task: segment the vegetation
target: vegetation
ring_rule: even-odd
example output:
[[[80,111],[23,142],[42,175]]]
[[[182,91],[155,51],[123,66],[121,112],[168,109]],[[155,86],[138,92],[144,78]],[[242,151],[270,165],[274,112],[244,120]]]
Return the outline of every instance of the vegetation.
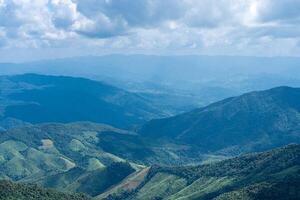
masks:
[[[4,102],[0,109],[0,178],[18,182],[18,184],[5,181],[1,182],[0,198],[13,199],[25,199],[29,197],[51,199],[88,199],[82,195],[64,194],[63,191],[84,193],[96,199],[121,200],[155,200],[164,199],[168,200],[245,199],[253,200],[260,199],[299,199],[300,146],[296,144],[262,153],[247,154],[237,157],[232,157],[247,152],[260,151],[300,141],[300,105],[297,101],[300,97],[300,89],[282,87],[260,92],[255,92],[224,100],[199,109],[170,118],[152,120],[141,128],[138,134],[132,131],[118,129],[107,125],[88,122],[72,122],[79,120],[87,120],[112,124],[121,127],[142,123],[144,120],[164,115],[141,97],[98,82],[79,78],[44,76],[28,74],[19,76],[7,77],[6,90],[0,92],[0,102]],[[71,123],[66,124],[54,123],[34,124],[54,120]],[[34,185],[22,184],[31,183],[48,188],[54,188],[59,191],[46,190]]]
[[[299,171],[298,174],[293,174],[293,176],[292,177],[288,177],[283,180],[275,182],[263,182],[259,183],[249,186],[243,188],[239,190],[223,194],[216,198],[216,200],[263,200],[261,199],[267,200],[271,200],[275,199],[282,200],[289,200],[294,199],[292,200],[300,199],[300,181]]]
[[[83,192],[92,196],[96,196],[132,173],[136,170],[140,170],[144,168],[143,164],[161,163],[172,164],[193,161],[192,157],[197,157],[198,154],[186,151],[186,147],[174,144],[159,142],[144,139],[134,133],[114,128],[110,126],[85,122],[78,122],[66,124],[51,123],[36,125],[28,125],[21,127],[10,129],[1,133],[0,138],[0,178],[22,182],[36,183],[42,186],[59,189],[63,191]],[[202,161],[200,156],[198,162]],[[129,168],[128,161],[131,167]]]
[[[108,166],[106,170],[102,171],[95,172],[90,175],[87,177],[81,180],[79,180],[80,183],[80,187],[75,191],[88,194],[92,196],[94,196],[98,195],[102,193],[108,188],[120,182],[126,177],[132,173],[134,172],[134,170],[128,163],[124,163],[120,162],[121,163],[114,163],[109,166]]]
[[[11,129],[0,134],[0,178],[14,181],[36,183],[45,187],[56,188],[63,191],[81,192],[94,196],[98,195],[111,186],[117,183],[135,171],[135,164],[126,162],[124,159],[103,150],[99,144],[99,140],[110,132],[114,132],[120,135],[131,136],[130,132],[124,131],[107,126],[83,122],[85,123],[61,124],[46,124],[33,126],[29,126]]]
[[[300,143],[300,113],[300,88],[279,87],[274,89],[258,92],[253,92],[236,97],[230,98],[224,100],[196,110],[169,118],[153,120],[143,126],[139,132],[143,136],[151,138],[164,138],[173,141],[179,141],[186,144],[198,146],[205,152],[218,152],[227,155],[238,155],[244,152],[262,151],[289,144],[290,142]]]
[[[70,194],[59,192],[52,190],[48,189],[44,189],[35,185],[30,184],[26,184],[14,183],[7,181],[0,181],[0,199],[3,200],[29,200],[27,199],[34,200],[87,200],[91,199],[84,195],[80,194]]]
[[[5,84],[0,84],[0,90],[5,92],[0,92],[0,99],[5,108],[2,113],[0,109],[0,116],[15,118],[23,121],[32,123],[55,122],[63,122],[61,123],[80,121],[89,121],[109,124],[114,126],[123,128],[135,124],[139,124],[153,118],[165,116],[157,107],[151,105],[149,101],[137,95],[100,82],[94,81],[88,79],[80,78],[57,76],[49,76],[33,74],[26,74],[6,77],[0,77]]]
[[[251,154],[226,160],[220,162],[190,167],[152,167],[149,172],[143,183],[133,191],[129,191],[109,196],[110,199],[130,199],[145,200],[160,199],[175,200],[180,199],[184,200],[203,199],[215,199],[219,200],[232,199],[247,199],[251,200],[262,199],[299,199],[299,190],[300,184],[299,180],[300,168],[300,145],[290,145],[285,147],[258,154]]]

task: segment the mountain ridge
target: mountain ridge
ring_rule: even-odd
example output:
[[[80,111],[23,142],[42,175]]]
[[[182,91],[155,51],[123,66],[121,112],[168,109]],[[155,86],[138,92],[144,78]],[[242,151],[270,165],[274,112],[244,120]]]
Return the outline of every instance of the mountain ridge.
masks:
[[[23,75],[7,76],[1,77],[0,84],[0,100],[3,101],[3,111],[0,110],[1,118],[15,118],[23,121],[32,123],[53,122],[62,122],[89,121],[108,124],[122,128],[128,128],[133,125],[142,123],[149,119],[165,115],[164,113],[154,106],[148,100],[134,93],[131,93],[113,86],[104,83],[83,78],[62,76],[56,76],[32,74],[25,74]]]
[[[212,151],[225,149],[232,146],[243,145],[248,143],[252,143],[253,147],[249,146],[250,149],[262,149],[258,143],[266,144],[270,143],[270,147],[274,147],[286,144],[295,141],[300,142],[300,136],[297,134],[300,129],[300,104],[298,100],[300,99],[300,89],[283,86],[267,90],[248,93],[240,96],[229,98],[183,114],[168,118],[152,120],[140,128],[139,134],[146,137],[151,137],[166,138],[170,139],[174,138],[178,141],[182,141],[189,144],[194,144]]]
[[[248,154],[214,163],[195,166],[179,167],[163,167],[157,166],[150,168],[148,174],[140,185],[131,191],[125,190],[121,192],[109,195],[106,199],[111,200],[141,200],[163,199],[172,200],[179,199],[186,200],[225,199],[245,199],[249,200],[260,199],[296,199],[300,197],[300,192],[293,192],[300,188],[299,176],[300,168],[300,145],[296,144],[290,144],[290,145],[265,152]],[[296,183],[293,185],[287,185],[287,183]],[[288,195],[286,191],[292,191]]]

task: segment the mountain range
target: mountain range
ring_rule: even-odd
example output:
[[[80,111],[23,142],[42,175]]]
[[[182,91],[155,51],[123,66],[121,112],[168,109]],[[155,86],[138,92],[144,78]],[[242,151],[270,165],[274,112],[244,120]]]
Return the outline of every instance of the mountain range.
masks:
[[[26,75],[8,76],[4,76],[0,78],[0,99],[1,103],[0,114],[3,119],[8,118],[15,118],[29,123],[58,122],[89,121],[108,124],[124,128],[145,122],[147,120],[167,115],[162,110],[154,106],[146,99],[138,95],[103,83],[82,78],[55,76],[49,76],[33,74],[24,74]]]
[[[229,98],[171,117],[170,108],[157,103],[158,99],[147,98],[139,93],[127,91],[105,83],[84,78],[30,74],[24,75],[0,76],[0,179],[9,180],[0,183],[1,192],[7,196],[14,187],[20,197],[10,196],[6,198],[25,198],[33,193],[39,195],[49,192],[49,199],[53,199],[57,195],[68,195],[63,192],[83,193],[89,196],[77,195],[66,197],[72,199],[106,199],[110,200],[125,199],[131,200],[136,199],[144,200],[163,199],[251,199],[296,199],[300,196],[299,192],[300,120],[300,88],[278,87],[267,90],[252,92]],[[51,188],[56,190],[45,190],[40,187]]]
[[[137,199],[146,200],[163,199],[202,200],[206,199],[223,200],[227,199],[242,200],[278,199],[287,200],[300,198],[300,176],[300,145],[293,144],[284,147],[261,153],[248,154],[218,162],[194,166],[178,167],[166,167],[154,166],[142,169],[133,173],[111,187],[103,193],[92,198],[96,200],[100,199],[111,200],[130,200]],[[13,183],[9,181],[0,181],[0,199],[6,200],[9,199],[24,200],[29,198],[35,200],[50,200],[54,199],[81,200],[85,200],[92,199],[87,196],[80,194],[70,194],[69,188],[67,193],[59,192],[52,189],[44,189],[37,185],[25,183]],[[98,183],[100,177],[95,176],[91,176],[90,179],[98,179]],[[83,184],[90,183],[88,181]]]
[[[132,92],[137,93],[145,98],[149,99],[173,114],[177,114],[195,108],[207,105],[225,98],[238,95],[255,90],[263,90],[284,85],[296,87],[300,87],[300,72],[298,68],[300,63],[300,59],[296,57],[256,57],[234,56],[180,56],[176,55],[172,56],[144,55],[105,55],[101,56],[96,56],[76,57],[48,60],[35,61],[19,63],[0,63],[0,75],[11,75],[29,73],[45,74],[59,76],[63,75],[65,76],[82,77],[99,81]]]

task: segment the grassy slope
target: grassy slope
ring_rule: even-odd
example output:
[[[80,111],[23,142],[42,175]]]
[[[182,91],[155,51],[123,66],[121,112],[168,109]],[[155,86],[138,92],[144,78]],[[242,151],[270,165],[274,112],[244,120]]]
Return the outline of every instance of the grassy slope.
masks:
[[[166,167],[152,167],[141,185],[130,193],[124,193],[119,196],[112,197],[109,199],[141,199],[145,200],[160,199],[176,200],[213,199],[252,199],[288,199],[296,199],[300,197],[299,189],[300,185],[299,179],[300,169],[300,145],[290,145],[285,147],[262,153],[256,154],[251,154],[215,163],[191,167],[168,168]]]
[[[134,168],[140,167],[134,163],[130,165],[126,164],[126,160],[103,150],[99,144],[99,140],[105,137],[110,133],[130,136],[132,133],[124,131],[108,126],[83,122],[82,123],[60,124],[47,124],[11,129],[0,134],[0,178],[23,182],[37,183],[44,186],[63,190],[86,193],[92,196],[96,196],[108,188],[112,185],[117,183],[130,174],[134,172]]]
[[[114,185],[120,182],[129,175],[133,173],[134,169],[127,163],[113,163],[105,168],[92,171],[88,171],[81,169],[75,168],[66,172],[43,178],[37,181],[38,184],[42,185],[47,187],[56,188],[62,191],[71,191],[83,193],[87,194],[91,196],[96,196],[102,193],[113,185]]]
[[[124,191],[129,191],[134,190],[143,182],[149,171],[150,167],[148,167],[137,171],[129,176],[121,182],[118,184],[112,187],[108,190],[95,198],[96,200],[100,200],[105,198],[112,194],[122,193]]]
[[[1,133],[0,138],[0,178],[23,182],[33,182],[48,187],[71,191],[82,192],[95,196],[108,189],[118,181],[110,182],[111,176],[107,169],[114,163],[122,162],[124,163],[128,161],[134,169],[139,170],[144,168],[144,164],[158,163],[163,164],[178,164],[179,162],[193,161],[192,157],[197,157],[198,153],[189,154],[187,147],[180,145],[164,143],[155,143],[152,141],[143,139],[134,133],[114,128],[110,126],[85,122],[79,122],[75,123],[64,124],[56,123],[49,123],[37,125],[30,125],[23,127],[15,128]],[[132,172],[131,171],[127,171],[117,180],[120,181]],[[198,157],[199,161],[202,157]]]

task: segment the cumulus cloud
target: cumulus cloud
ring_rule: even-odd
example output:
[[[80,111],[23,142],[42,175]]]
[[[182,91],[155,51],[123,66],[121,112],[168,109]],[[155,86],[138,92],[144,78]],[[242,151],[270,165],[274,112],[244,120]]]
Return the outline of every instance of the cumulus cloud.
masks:
[[[77,12],[77,5],[70,0],[52,0],[50,3],[50,8],[52,12],[52,21],[55,26],[59,28],[68,28],[74,24],[81,16],[79,12]]]
[[[91,19],[87,18],[84,18],[75,22],[73,25],[73,30],[79,34],[86,35],[84,36],[95,38],[103,38],[112,37],[117,35],[121,35],[126,31],[127,25],[126,21],[125,21],[121,18],[110,18],[102,13],[99,13]]]
[[[300,2],[295,0],[278,1],[274,0],[139,0],[5,0],[0,0],[0,48],[39,48],[64,47],[77,48],[84,47],[92,49],[107,49],[112,52],[127,49],[133,52],[141,50],[152,52],[185,52],[211,54],[235,54],[242,53],[248,55],[257,53],[259,49],[265,52],[264,55],[270,55],[278,53],[282,55],[292,55],[300,52],[299,48],[300,35]],[[280,47],[285,48],[284,52],[273,50]]]

